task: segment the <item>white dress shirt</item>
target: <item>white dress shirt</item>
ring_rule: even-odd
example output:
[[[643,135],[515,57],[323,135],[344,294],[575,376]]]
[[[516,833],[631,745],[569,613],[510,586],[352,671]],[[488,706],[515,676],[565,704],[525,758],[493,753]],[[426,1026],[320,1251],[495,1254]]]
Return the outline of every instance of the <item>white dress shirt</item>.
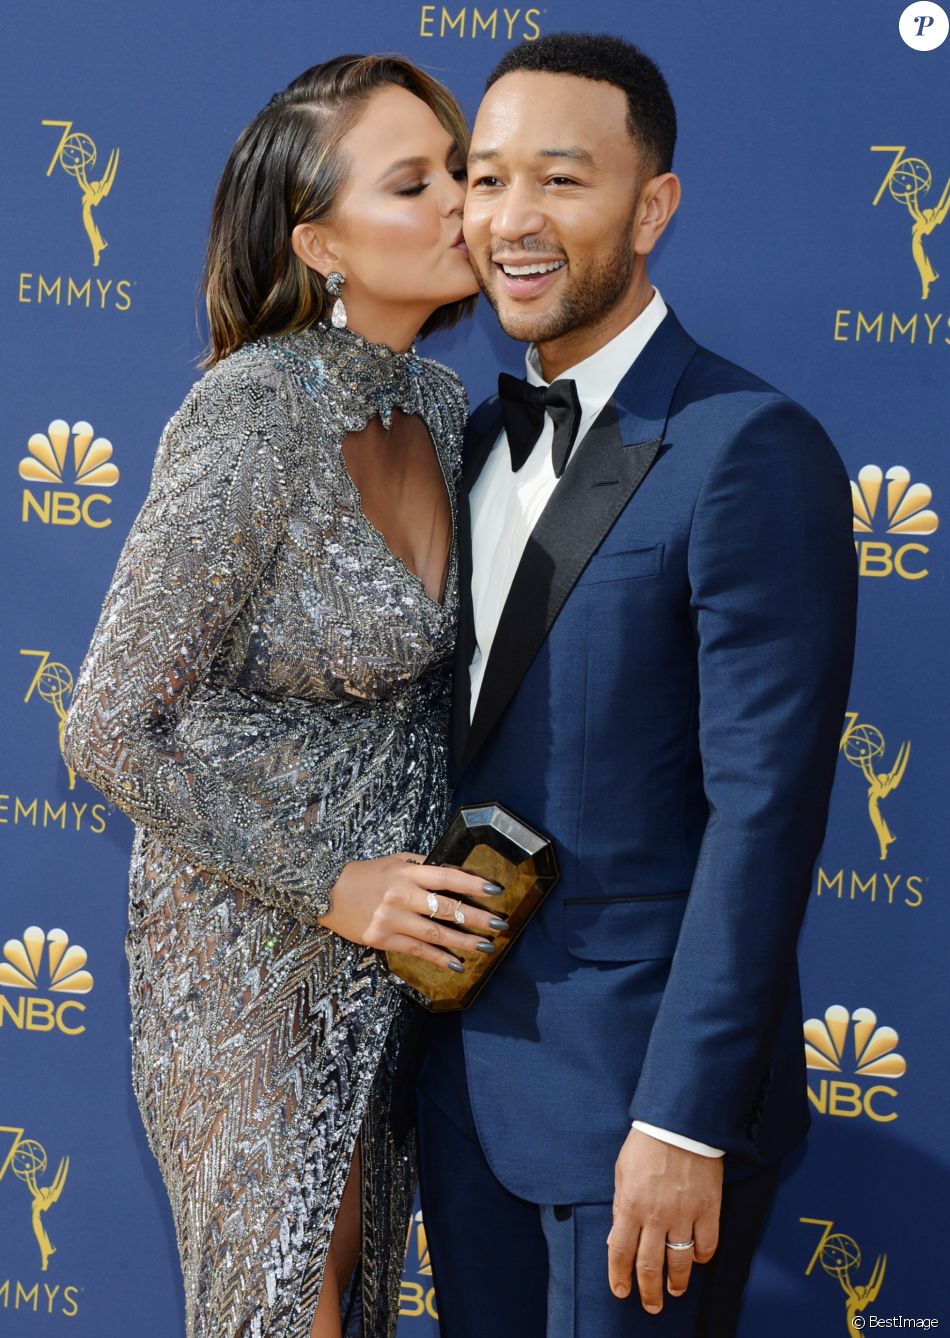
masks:
[[[516,472],[512,471],[510,451],[504,429],[496,441],[470,494],[472,526],[472,596],[476,647],[470,667],[471,711],[473,717],[487,662],[504,606],[528,539],[558,483],[552,464],[553,420],[546,414],[542,431],[526,463]],[[666,315],[667,307],[656,289],[646,307],[627,327],[586,359],[563,372],[558,379],[574,379],[581,408],[581,420],[573,450],[581,452],[585,435]],[[633,1127],[657,1138],[708,1156],[722,1156],[721,1150],[636,1120]],[[531,346],[526,355],[527,381],[534,386],[546,386],[536,348]]]

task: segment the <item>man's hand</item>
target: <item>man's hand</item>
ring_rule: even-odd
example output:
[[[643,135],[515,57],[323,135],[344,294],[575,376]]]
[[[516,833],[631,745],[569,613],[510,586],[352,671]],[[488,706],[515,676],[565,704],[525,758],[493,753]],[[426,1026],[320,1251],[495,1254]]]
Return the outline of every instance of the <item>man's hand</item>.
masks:
[[[608,1240],[608,1277],[613,1294],[622,1298],[630,1294],[634,1261],[641,1302],[650,1314],[662,1310],[664,1267],[670,1296],[680,1296],[688,1286],[693,1261],[707,1263],[717,1249],[723,1175],[723,1159],[691,1152],[632,1129],[616,1162],[613,1224]],[[694,1239],[694,1250],[668,1250],[666,1241],[685,1242]]]

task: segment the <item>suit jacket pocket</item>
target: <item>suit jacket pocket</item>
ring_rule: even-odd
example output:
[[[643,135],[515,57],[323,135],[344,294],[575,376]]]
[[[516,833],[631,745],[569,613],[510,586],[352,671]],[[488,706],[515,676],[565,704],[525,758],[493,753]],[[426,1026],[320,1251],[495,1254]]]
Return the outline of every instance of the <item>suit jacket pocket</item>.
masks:
[[[624,899],[568,900],[564,904],[565,946],[571,955],[582,960],[616,962],[671,958],[675,950],[688,895],[685,891]]]
[[[633,546],[623,551],[594,554],[581,576],[579,583],[587,585],[611,581],[648,577],[657,575],[662,571],[664,547],[663,543]]]

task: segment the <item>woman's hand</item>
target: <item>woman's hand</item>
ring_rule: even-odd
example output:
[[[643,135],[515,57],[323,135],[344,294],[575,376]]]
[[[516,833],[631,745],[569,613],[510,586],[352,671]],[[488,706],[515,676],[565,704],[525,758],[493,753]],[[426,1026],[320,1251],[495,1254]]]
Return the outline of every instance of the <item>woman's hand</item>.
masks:
[[[404,853],[381,858],[347,863],[332,890],[332,909],[318,923],[350,941],[376,949],[411,954],[443,968],[461,970],[457,955],[494,951],[491,939],[509,925],[489,911],[458,903],[460,895],[489,899],[503,889],[454,867],[423,864],[419,856]],[[456,911],[465,917],[460,924]]]

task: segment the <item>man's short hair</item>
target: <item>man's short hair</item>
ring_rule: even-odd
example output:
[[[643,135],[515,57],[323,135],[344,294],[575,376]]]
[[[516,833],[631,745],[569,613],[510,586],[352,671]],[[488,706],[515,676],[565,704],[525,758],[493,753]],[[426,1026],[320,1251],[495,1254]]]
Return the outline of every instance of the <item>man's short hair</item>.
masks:
[[[665,79],[656,64],[632,43],[611,34],[555,33],[516,45],[504,56],[487,78],[486,91],[506,74],[517,72],[538,72],[570,75],[611,84],[623,90],[627,100],[627,125],[651,175],[671,171],[676,137],[676,113]]]

